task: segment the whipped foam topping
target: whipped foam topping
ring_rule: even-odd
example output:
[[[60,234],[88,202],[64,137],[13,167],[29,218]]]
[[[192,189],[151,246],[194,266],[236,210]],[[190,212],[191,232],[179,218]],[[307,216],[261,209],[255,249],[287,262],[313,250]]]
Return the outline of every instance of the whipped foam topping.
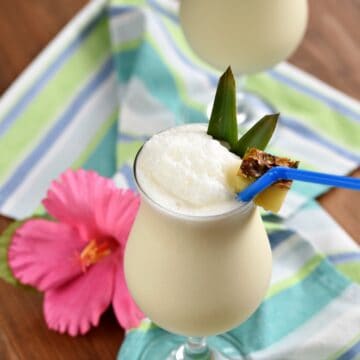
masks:
[[[144,145],[138,156],[136,164],[136,177],[139,185],[143,192],[154,201],[168,210],[186,215],[205,216],[220,214],[237,208],[239,204],[235,199],[234,193],[227,181],[227,175],[231,169],[239,168],[241,162],[240,158],[232,153],[218,141],[206,134],[206,125],[192,124],[177,127],[167,130],[155,135],[148,141]]]

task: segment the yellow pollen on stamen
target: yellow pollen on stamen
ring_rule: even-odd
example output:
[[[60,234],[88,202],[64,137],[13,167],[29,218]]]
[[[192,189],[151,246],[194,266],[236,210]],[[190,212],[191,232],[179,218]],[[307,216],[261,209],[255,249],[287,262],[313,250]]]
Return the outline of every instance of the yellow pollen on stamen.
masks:
[[[105,242],[99,244],[95,239],[92,239],[86,246],[82,251],[80,254],[80,260],[84,271],[91,265],[92,265],[96,263],[100,260],[108,255],[110,255],[111,251],[109,244]]]

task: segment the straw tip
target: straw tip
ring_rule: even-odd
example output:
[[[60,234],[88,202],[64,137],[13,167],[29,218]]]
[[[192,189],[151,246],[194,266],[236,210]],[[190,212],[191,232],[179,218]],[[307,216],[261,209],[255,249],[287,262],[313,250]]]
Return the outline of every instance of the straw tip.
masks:
[[[251,199],[247,199],[246,195],[245,197],[242,190],[241,192],[236,193],[236,196],[235,197],[237,201],[244,204],[244,205],[248,203],[248,202],[252,200]]]

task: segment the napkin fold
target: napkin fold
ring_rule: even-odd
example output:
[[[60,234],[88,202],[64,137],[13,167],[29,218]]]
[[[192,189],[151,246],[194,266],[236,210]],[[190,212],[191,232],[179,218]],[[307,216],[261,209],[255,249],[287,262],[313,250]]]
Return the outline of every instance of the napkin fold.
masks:
[[[177,15],[178,2],[174,0],[112,0],[96,0],[89,3],[66,27],[7,91],[0,100],[0,213],[20,219],[42,209],[39,204],[52,180],[68,167],[93,169],[106,176],[114,178],[119,186],[134,187],[132,164],[135,154],[144,141],[155,132],[174,125],[195,122],[207,122],[206,110],[213,98],[219,73],[197,58],[188,46],[179,26]],[[274,252],[274,272],[270,291],[263,305],[245,324],[231,332],[246,359],[349,359],[360,354],[360,288],[352,281],[360,281],[359,248],[313,199],[329,188],[323,186],[295,183],[279,216],[265,216]],[[360,104],[291,65],[283,63],[271,70],[248,78],[246,88],[262,97],[282,114],[270,151],[299,159],[303,168],[346,175],[360,164]],[[121,360],[137,360],[137,354],[151,337],[163,331],[153,326],[144,325],[128,333],[120,354]]]

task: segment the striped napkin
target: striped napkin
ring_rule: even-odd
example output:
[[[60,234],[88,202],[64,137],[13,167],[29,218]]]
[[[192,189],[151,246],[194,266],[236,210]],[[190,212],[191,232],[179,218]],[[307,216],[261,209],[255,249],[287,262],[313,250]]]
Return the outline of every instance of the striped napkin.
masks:
[[[190,122],[207,122],[206,108],[213,98],[219,73],[202,62],[191,51],[182,35],[176,14],[178,3],[174,0],[96,0],[89,3],[30,66],[0,99],[0,213],[20,218],[43,210],[38,206],[50,182],[68,167],[93,169],[105,176],[113,177],[119,186],[134,187],[131,168],[134,155],[143,142],[154,133],[167,127]],[[289,195],[280,216],[264,215],[274,252],[274,271],[271,288],[262,306],[246,323],[231,332],[246,359],[350,359],[360,355],[360,288],[354,281],[360,281],[360,250],[349,237],[313,199],[328,187],[297,183]],[[248,78],[246,88],[259,95],[281,112],[280,124],[271,147],[273,152],[299,159],[304,168],[346,175],[360,164],[360,104],[289,64],[281,64],[274,69]],[[136,360],[148,340],[163,331],[146,322],[139,328],[128,333],[119,356],[123,360]]]

